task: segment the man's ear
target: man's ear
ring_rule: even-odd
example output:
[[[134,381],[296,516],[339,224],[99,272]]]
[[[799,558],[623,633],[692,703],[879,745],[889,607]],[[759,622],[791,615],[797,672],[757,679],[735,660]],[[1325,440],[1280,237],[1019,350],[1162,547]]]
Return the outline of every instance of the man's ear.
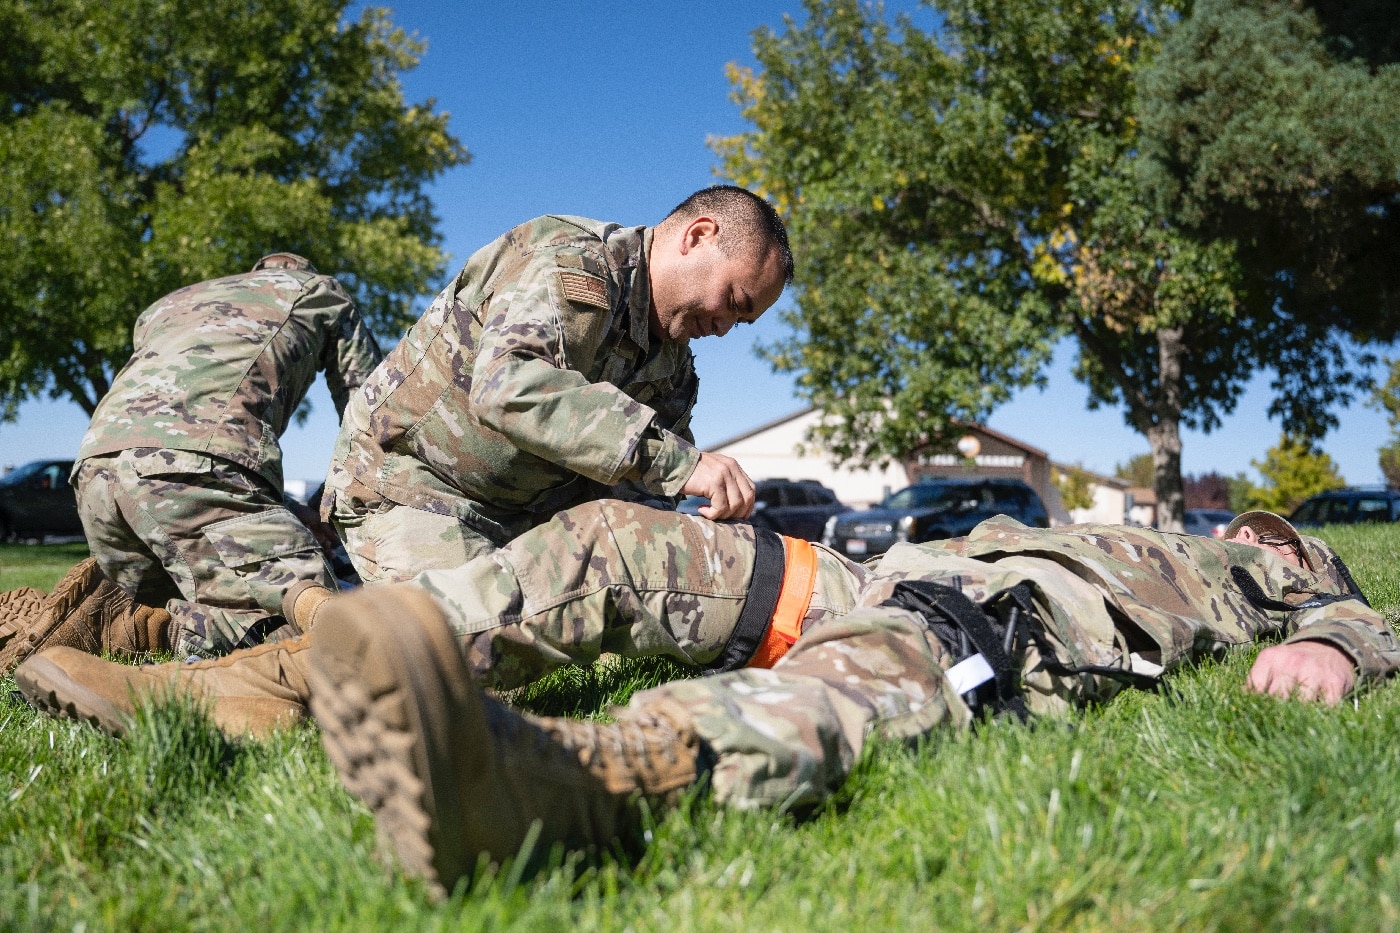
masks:
[[[689,222],[683,232],[680,252],[684,255],[694,248],[699,247],[705,240],[717,238],[720,225],[714,219],[702,215]]]

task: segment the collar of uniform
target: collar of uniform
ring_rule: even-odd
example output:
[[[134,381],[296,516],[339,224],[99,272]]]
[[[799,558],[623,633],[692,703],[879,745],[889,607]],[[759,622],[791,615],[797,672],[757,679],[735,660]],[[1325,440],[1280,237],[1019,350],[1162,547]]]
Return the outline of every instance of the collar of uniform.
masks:
[[[652,342],[650,323],[652,311],[648,260],[653,240],[653,227],[639,227],[635,243],[636,253],[629,257],[631,268],[628,301],[631,313],[630,336],[640,347],[649,348]]]

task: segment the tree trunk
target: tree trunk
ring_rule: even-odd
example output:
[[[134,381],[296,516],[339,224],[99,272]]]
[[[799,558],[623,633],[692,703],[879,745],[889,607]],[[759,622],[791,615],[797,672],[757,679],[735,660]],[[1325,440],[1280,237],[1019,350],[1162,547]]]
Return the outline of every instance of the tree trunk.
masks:
[[[1185,350],[1182,340],[1182,328],[1162,328],[1157,334],[1159,355],[1159,384],[1152,427],[1145,432],[1151,448],[1154,466],[1154,482],[1157,499],[1157,528],[1163,531],[1184,532],[1184,487],[1181,470],[1181,454],[1182,446],[1180,432],[1182,362]]]

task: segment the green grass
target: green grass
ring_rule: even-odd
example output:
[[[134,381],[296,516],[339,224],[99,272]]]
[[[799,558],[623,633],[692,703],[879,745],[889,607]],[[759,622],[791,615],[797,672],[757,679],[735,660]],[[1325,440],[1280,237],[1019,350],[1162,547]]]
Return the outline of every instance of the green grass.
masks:
[[[187,708],[169,707],[149,715],[125,742],[0,701],[0,929],[417,930],[1054,930],[1400,929],[1400,684],[1379,686],[1334,709],[1247,695],[1239,688],[1255,652],[1248,649],[1181,673],[1158,693],[1131,692],[1066,724],[994,725],[972,734],[940,736],[915,749],[882,745],[865,759],[835,804],[810,819],[723,810],[700,798],[663,820],[635,866],[568,860],[530,879],[481,874],[469,890],[435,906],[420,885],[383,871],[374,860],[373,820],[340,788],[310,725],[263,743],[229,744]],[[513,698],[537,710],[585,714],[675,671],[656,663],[566,671]],[[1373,602],[1394,615],[1400,606],[1393,570],[1400,551],[1400,528],[1328,529]]]
[[[0,544],[0,592],[27,586],[35,587],[48,591],[74,564],[88,556],[89,552],[85,542],[44,545]]]

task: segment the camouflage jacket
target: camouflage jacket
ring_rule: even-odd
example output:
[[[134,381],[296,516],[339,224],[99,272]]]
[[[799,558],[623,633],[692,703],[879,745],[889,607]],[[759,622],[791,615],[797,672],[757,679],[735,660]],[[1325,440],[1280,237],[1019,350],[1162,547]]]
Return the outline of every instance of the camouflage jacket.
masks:
[[[650,334],[649,229],[621,227],[575,217],[545,216],[519,226],[477,252],[386,359],[348,409],[327,482],[343,508],[360,512],[383,500],[456,517],[502,544],[563,508],[605,495],[608,487],[629,482],[654,495],[675,496],[699,460],[688,426],[699,385],[688,343],[659,341]]]
[[[1204,652],[1284,635],[1287,641],[1314,640],[1328,643],[1348,654],[1362,679],[1381,678],[1400,667],[1400,644],[1382,615],[1359,600],[1327,601],[1326,596],[1349,596],[1351,592],[1332,559],[1335,554],[1317,538],[1303,537],[1311,570],[1294,567],[1271,552],[1248,545],[1119,525],[1069,525],[1050,530],[1030,528],[1004,516],[981,523],[966,538],[918,545],[897,545],[881,559],[875,576],[886,580],[917,576],[941,555],[952,553],[990,563],[1018,555],[1052,560],[1094,586],[1108,605],[1117,631],[1112,639],[1090,637],[1075,621],[1092,615],[1069,606],[1054,607],[1046,623],[1072,656],[1061,660],[1072,665],[1126,668],[1154,676]],[[1249,599],[1232,570],[1241,567],[1266,599],[1302,608],[1270,608]]]
[[[321,369],[324,373],[338,413],[383,357],[349,296],[334,278],[305,271],[266,269],[193,284],[163,297],[140,315],[133,330],[134,353],[99,404],[81,444],[78,459],[140,447],[198,451],[229,460],[267,479],[279,491],[283,484],[279,438]]]

